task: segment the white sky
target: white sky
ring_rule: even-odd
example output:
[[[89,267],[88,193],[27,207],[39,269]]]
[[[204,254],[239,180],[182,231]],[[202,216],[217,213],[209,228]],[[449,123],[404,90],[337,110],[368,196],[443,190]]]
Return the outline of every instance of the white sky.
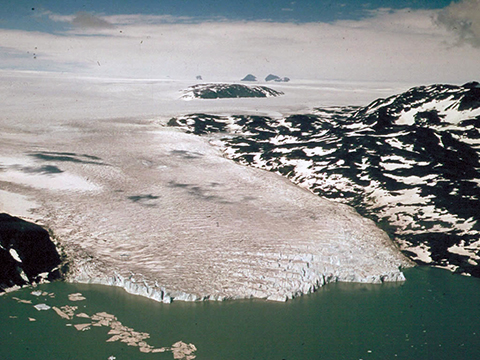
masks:
[[[402,81],[412,83],[461,83],[480,79],[480,47],[477,15],[469,16],[470,26],[459,30],[456,24],[465,23],[464,17],[480,7],[479,0],[469,0],[442,10],[377,10],[368,19],[320,23],[295,24],[291,23],[214,21],[199,23],[182,23],[171,17],[147,15],[96,16],[84,13],[68,16],[48,13],[49,20],[74,25],[67,32],[54,34],[45,32],[0,29],[0,68],[7,69],[72,72],[90,76],[122,78],[153,78],[192,79],[201,74],[205,80],[238,80],[251,73],[262,79],[271,73],[296,79],[367,81]]]

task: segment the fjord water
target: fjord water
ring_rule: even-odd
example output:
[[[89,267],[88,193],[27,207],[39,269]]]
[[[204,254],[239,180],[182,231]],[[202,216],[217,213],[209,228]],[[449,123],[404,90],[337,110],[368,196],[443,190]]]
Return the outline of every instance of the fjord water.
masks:
[[[158,353],[141,353],[139,349],[120,342],[105,342],[110,336],[106,327],[94,327],[86,331],[78,331],[68,324],[82,323],[79,318],[68,320],[62,319],[53,310],[39,311],[32,306],[41,302],[53,306],[74,305],[79,307],[77,311],[91,314],[103,311],[115,315],[122,324],[140,332],[150,333],[148,344],[157,347],[168,347],[180,340],[197,346],[196,359],[287,359],[475,359],[480,351],[480,330],[477,325],[480,318],[480,279],[455,275],[447,271],[433,268],[415,268],[404,271],[408,280],[404,283],[375,285],[338,283],[325,286],[314,294],[279,303],[256,300],[163,304],[138,296],[131,295],[118,288],[94,285],[55,283],[39,286],[43,292],[54,293],[56,297],[31,295],[32,289],[25,289],[0,297],[0,333],[1,359],[15,360],[24,359],[107,359],[111,356],[121,359],[174,359],[172,352]],[[86,300],[75,302],[68,301],[68,294],[82,292]],[[32,300],[32,304],[20,303],[13,298]]]

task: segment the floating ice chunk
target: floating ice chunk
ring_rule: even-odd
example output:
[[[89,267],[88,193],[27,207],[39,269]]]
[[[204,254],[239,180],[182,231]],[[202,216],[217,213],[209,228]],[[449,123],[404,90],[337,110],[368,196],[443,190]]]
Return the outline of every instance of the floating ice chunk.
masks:
[[[53,309],[60,317],[67,319],[72,319],[76,310],[79,308],[75,306],[69,306],[67,305],[60,308],[60,309],[54,306]]]
[[[58,308],[57,307],[53,307],[53,310],[61,317],[66,319],[70,319],[70,317],[64,312]]]
[[[32,295],[36,296],[40,296],[42,295],[42,291],[38,290],[34,290],[36,291],[32,291],[31,294]]]
[[[47,310],[51,309],[51,307],[47,305],[42,303],[43,304],[40,304],[34,305],[34,309],[35,307],[38,311]]]
[[[152,353],[158,353],[167,351],[167,349],[165,348],[159,348],[157,349],[152,349]]]
[[[100,312],[95,315],[97,315],[101,317],[102,317],[110,319],[115,319],[115,316],[111,314],[109,314],[105,312]]]
[[[70,294],[68,295],[68,299],[71,301],[81,301],[87,299],[80,293],[73,293],[75,294]]]
[[[119,335],[115,335],[110,338],[105,341],[107,342],[114,342],[122,339],[123,338]]]
[[[18,303],[31,304],[32,302],[33,301],[20,299],[16,297],[12,297],[12,299],[17,301]]]
[[[93,324],[88,323],[86,324],[75,324],[74,327],[79,331],[85,331],[90,329],[90,326]]]
[[[191,360],[195,358],[197,356],[193,353],[198,349],[192,344],[187,344],[181,341],[178,342],[174,344],[173,343],[171,350],[175,359],[182,359]]]

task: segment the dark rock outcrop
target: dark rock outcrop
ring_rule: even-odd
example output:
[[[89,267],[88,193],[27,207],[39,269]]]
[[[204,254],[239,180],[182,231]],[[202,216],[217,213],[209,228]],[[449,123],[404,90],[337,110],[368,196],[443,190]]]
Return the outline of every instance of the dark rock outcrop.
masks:
[[[256,76],[252,75],[253,74],[248,74],[248,75],[244,77],[241,81],[246,81],[253,82],[257,81],[257,80]]]
[[[240,84],[227,84],[219,83],[217,84],[198,84],[190,87],[184,91],[183,99],[193,99],[197,98],[202,99],[235,98],[258,98],[273,97],[283,95],[282,92],[263,86],[248,86]]]
[[[280,78],[279,76],[271,74],[269,74],[265,79],[266,82],[272,81],[279,82],[288,82],[291,80],[287,77]]]
[[[50,239],[49,233],[45,229],[38,225],[4,213],[0,213],[0,292],[16,285],[20,286],[32,283],[38,283],[44,280],[52,280],[60,278],[60,272],[58,268],[61,262],[61,259],[54,244]]]

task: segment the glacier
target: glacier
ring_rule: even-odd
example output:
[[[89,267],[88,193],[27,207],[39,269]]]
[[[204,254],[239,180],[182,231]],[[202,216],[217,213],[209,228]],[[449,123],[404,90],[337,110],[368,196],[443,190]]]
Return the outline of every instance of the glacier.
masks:
[[[297,111],[297,99],[288,97],[280,103],[274,98],[222,101],[216,105],[186,103],[177,95],[186,84],[169,82],[147,83],[145,92],[138,92],[138,82],[109,83],[104,80],[74,79],[86,88],[65,87],[65,92],[53,90],[39,93],[40,99],[48,99],[49,107],[28,108],[23,105],[32,94],[27,89],[5,99],[0,146],[0,199],[19,199],[18,203],[0,201],[2,211],[23,217],[49,229],[58,248],[68,260],[67,281],[121,286],[130,292],[164,302],[258,298],[281,301],[312,292],[320,286],[335,281],[379,283],[405,280],[401,269],[414,265],[374,222],[359,215],[352,207],[320,198],[277,174],[244,166],[227,159],[219,149],[212,145],[213,140],[166,126],[171,117],[192,106],[200,109],[217,108],[221,112],[243,110],[249,112],[262,105],[266,112],[285,112],[286,105]],[[153,99],[146,97],[152,86],[156,86],[160,107],[151,105]],[[41,87],[48,86],[41,76],[22,74]],[[281,85],[286,89],[299,90],[293,82]],[[55,85],[71,84],[70,79],[59,79]],[[74,100],[77,96],[85,102],[79,107]]]

